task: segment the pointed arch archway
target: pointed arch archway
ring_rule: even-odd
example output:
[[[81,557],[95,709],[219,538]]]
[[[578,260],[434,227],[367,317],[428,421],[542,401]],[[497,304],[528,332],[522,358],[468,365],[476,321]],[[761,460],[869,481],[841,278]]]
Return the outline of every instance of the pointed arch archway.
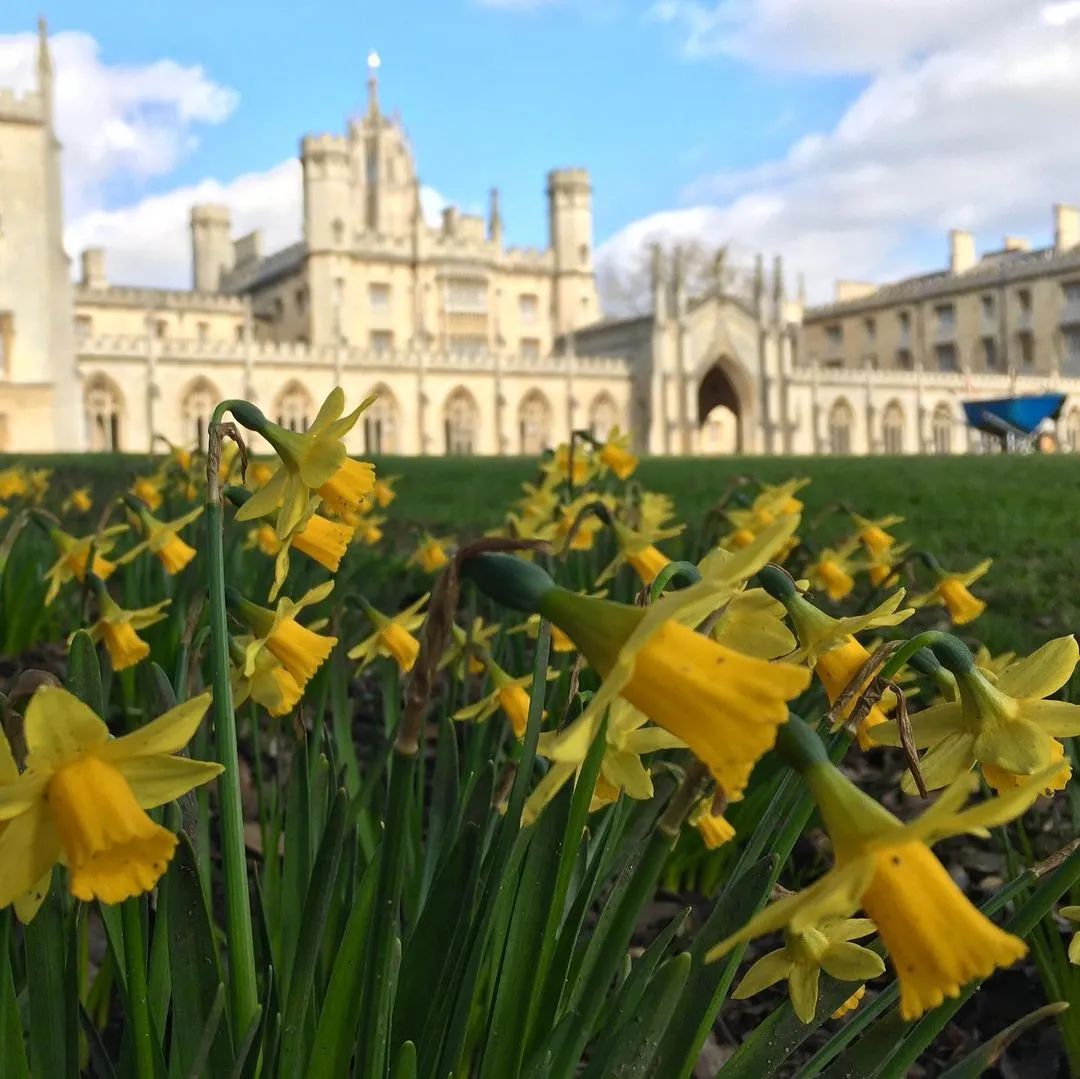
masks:
[[[273,411],[277,423],[288,430],[299,433],[306,432],[315,415],[314,402],[310,393],[297,379],[291,379],[282,389],[277,397]]]
[[[215,407],[221,399],[220,391],[210,380],[203,376],[199,376],[188,384],[181,396],[181,411],[184,422],[183,445],[193,445],[199,450],[205,452],[206,448],[208,425]]]
[[[448,395],[444,407],[445,451],[447,455],[470,455],[476,452],[480,426],[479,408],[473,395],[463,386],[459,386]]]
[[[87,381],[84,393],[84,412],[87,434],[86,445],[91,452],[114,452],[122,449],[122,429],[124,409],[124,397],[119,387],[110,377],[98,372]]]
[[[386,385],[381,383],[372,389],[371,393],[377,398],[362,415],[366,454],[392,454],[400,452],[398,442],[400,426],[400,411],[396,397]]]
[[[540,389],[532,388],[521,400],[518,411],[520,443],[520,453],[525,456],[536,456],[550,448],[553,410],[548,399]]]
[[[696,412],[697,444],[691,448],[708,455],[743,453],[748,451],[744,398],[737,384],[738,375],[733,371],[733,361],[726,357],[721,357],[703,370],[697,383]]]

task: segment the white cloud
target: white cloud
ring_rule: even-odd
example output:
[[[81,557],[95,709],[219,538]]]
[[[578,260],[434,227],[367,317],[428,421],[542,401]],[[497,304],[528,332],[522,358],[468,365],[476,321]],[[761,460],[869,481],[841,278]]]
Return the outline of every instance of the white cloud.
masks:
[[[1080,127],[1080,4],[1069,1],[1041,6],[1000,0],[979,0],[979,9],[995,13],[958,26],[969,0],[938,4],[865,0],[861,4],[760,0],[698,10],[725,14],[727,39],[758,53],[768,52],[763,28],[771,27],[781,55],[797,29],[807,43],[799,65],[814,71],[846,62],[852,71],[866,63],[876,72],[833,128],[801,137],[779,158],[751,168],[701,177],[682,191],[682,207],[635,222],[611,238],[597,254],[601,265],[629,258],[646,237],[685,234],[715,245],[731,241],[750,249],[782,252],[790,266],[806,270],[812,300],[825,297],[835,277],[881,279],[916,270],[913,252],[931,234],[941,234],[939,266],[944,264],[946,229],[971,228],[987,243],[999,243],[1002,234],[1036,232],[1040,243],[1049,232],[1052,202],[1080,202],[1080,145],[1068,134]],[[916,35],[909,8],[942,13],[931,29]],[[891,41],[887,55],[874,58],[872,48]],[[781,10],[792,16],[790,26],[774,24]],[[876,30],[868,32],[866,8],[877,16]],[[668,16],[687,4],[666,4]]]
[[[185,66],[167,58],[144,64],[112,65],[101,60],[99,43],[83,32],[62,32],[50,38],[55,74],[55,103],[57,132],[64,149],[65,203],[69,214],[80,214],[101,207],[106,186],[117,181],[136,183],[170,173],[196,142],[198,125],[220,123],[232,113],[237,101],[236,92],[211,80],[200,66]],[[21,91],[36,88],[37,38],[32,34],[0,35],[0,85]]]

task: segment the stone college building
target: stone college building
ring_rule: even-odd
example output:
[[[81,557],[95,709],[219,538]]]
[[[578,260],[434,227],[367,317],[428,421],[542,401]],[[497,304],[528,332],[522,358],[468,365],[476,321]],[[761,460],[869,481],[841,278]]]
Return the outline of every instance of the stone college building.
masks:
[[[595,284],[590,178],[583,168],[556,169],[547,175],[548,249],[507,247],[497,191],[484,218],[445,208],[438,228],[424,221],[413,153],[400,126],[381,112],[374,68],[370,71],[367,110],[341,133],[302,139],[303,239],[281,251],[263,252],[259,232],[233,238],[225,206],[192,206],[193,288],[179,291],[110,284],[104,251],[85,250],[76,283],[64,248],[59,145],[53,131],[53,69],[44,28],[40,27],[37,92],[19,96],[0,90],[0,451],[148,451],[159,435],[178,445],[202,443],[213,404],[226,397],[247,397],[284,425],[302,430],[335,383],[355,402],[373,391],[379,398],[352,434],[352,452],[412,454],[537,454],[584,426],[602,438],[614,425],[631,432],[637,450],[656,454],[767,453],[955,453],[984,448],[964,423],[962,401],[1050,392],[1070,395],[1056,426],[1062,448],[1080,450],[1080,214],[1069,206],[1056,207],[1054,246],[1034,251],[1017,238],[978,258],[970,234],[953,232],[949,269],[880,287],[842,281],[834,304],[810,309],[786,290],[779,258],[734,287],[720,271],[691,294],[682,256],[653,253],[651,313],[627,319],[604,319]]]

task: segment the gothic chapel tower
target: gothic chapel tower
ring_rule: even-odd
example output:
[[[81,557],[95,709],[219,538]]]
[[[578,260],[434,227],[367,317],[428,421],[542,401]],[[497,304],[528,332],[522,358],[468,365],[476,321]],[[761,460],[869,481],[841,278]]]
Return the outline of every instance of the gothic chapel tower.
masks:
[[[0,89],[0,451],[17,446],[21,451],[50,450],[78,451],[86,445],[80,387],[76,372],[69,261],[64,250],[59,144],[54,131],[54,79],[45,21],[39,20],[37,50],[37,91],[19,95]]]

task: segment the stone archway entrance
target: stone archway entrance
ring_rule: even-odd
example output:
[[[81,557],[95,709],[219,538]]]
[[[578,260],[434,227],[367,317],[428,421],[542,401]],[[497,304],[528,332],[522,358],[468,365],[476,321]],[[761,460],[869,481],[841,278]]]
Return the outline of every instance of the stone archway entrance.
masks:
[[[718,361],[706,371],[699,382],[697,394],[697,452],[706,455],[745,453],[743,411],[739,395],[722,362]]]

